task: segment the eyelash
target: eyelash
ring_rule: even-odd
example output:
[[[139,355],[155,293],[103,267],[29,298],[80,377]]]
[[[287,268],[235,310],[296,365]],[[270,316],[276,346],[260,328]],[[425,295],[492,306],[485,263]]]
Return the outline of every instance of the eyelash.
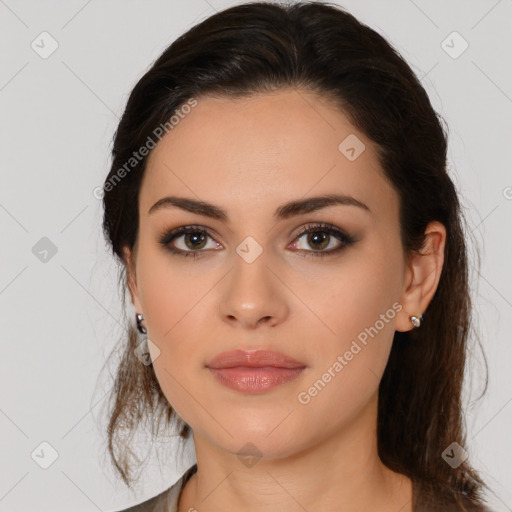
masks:
[[[302,250],[296,250],[300,253],[306,253],[314,257],[323,257],[333,255],[340,252],[355,242],[356,239],[344,231],[329,223],[322,222],[318,223],[310,224],[305,225],[303,230],[296,236],[295,240],[299,239],[306,234],[318,232],[333,236],[343,243],[336,248],[326,251]],[[160,238],[160,244],[167,250],[174,254],[185,257],[191,257],[196,258],[200,252],[206,252],[203,250],[191,250],[185,251],[170,246],[169,244],[181,235],[188,234],[195,234],[199,233],[212,238],[208,231],[204,227],[191,225],[177,228],[173,230],[164,231]]]

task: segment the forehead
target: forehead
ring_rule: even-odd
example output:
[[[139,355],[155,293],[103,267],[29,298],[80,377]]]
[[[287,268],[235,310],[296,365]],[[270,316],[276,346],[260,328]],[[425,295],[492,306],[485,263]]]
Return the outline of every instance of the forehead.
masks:
[[[260,209],[272,206],[272,213],[278,204],[310,195],[331,194],[348,194],[369,205],[374,214],[383,214],[385,207],[392,208],[397,199],[395,192],[384,177],[373,142],[355,128],[344,114],[330,102],[310,92],[292,89],[235,99],[212,97],[200,97],[196,104],[160,141],[149,156],[139,198],[141,213],[145,214],[154,203],[166,195],[179,195],[223,205],[228,212],[231,208],[234,213],[256,207]]]

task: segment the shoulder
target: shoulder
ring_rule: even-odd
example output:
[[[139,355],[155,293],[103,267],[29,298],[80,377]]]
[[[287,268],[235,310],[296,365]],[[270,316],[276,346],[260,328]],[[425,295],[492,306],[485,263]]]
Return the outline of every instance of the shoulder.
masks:
[[[197,464],[194,464],[179,478],[177,482],[157,495],[143,502],[125,509],[120,510],[115,512],[177,512],[177,507],[179,496],[184,485],[188,480],[197,470]]]
[[[165,490],[161,493],[143,502],[125,509],[120,510],[115,512],[154,512],[157,510],[161,503],[166,501],[167,496],[170,491],[174,486],[170,488]]]

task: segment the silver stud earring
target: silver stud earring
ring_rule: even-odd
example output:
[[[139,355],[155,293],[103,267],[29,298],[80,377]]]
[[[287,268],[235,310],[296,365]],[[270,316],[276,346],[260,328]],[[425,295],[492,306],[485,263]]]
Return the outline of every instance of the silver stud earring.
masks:
[[[415,328],[418,328],[423,320],[423,315],[421,314],[418,316],[410,316],[411,323],[412,323]]]
[[[136,315],[137,327],[140,333],[141,332],[142,334],[146,334],[147,332],[146,328],[144,326],[143,327],[141,323],[144,319],[143,315],[138,313]]]

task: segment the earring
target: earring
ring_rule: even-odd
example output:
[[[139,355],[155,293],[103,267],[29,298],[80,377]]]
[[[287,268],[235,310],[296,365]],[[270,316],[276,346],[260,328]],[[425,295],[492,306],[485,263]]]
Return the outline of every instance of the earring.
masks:
[[[141,323],[144,319],[143,315],[138,313],[136,315],[137,327],[140,333],[141,332],[142,334],[146,334],[147,332],[146,328],[144,326],[143,327]]]
[[[418,316],[410,316],[410,319],[414,327],[417,328],[421,325],[421,323],[423,320],[423,315],[421,314]]]

